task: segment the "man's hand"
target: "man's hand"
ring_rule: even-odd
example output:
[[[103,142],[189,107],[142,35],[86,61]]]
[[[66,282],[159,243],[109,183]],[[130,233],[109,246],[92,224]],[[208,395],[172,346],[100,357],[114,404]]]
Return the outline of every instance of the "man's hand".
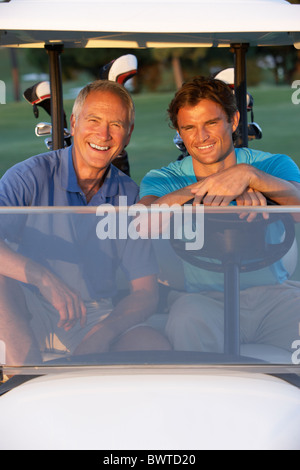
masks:
[[[202,202],[204,205],[213,206],[228,206],[231,202],[235,200],[238,206],[260,206],[264,207],[267,206],[267,198],[260,192],[246,185],[250,183],[251,179],[249,172],[248,173],[249,166],[241,164],[230,168],[221,172],[211,175],[198,183],[190,191],[195,194],[194,205]],[[256,211],[249,214],[247,211],[240,214],[240,218],[243,219],[247,217],[247,221],[251,222],[257,215]],[[263,218],[268,219],[268,213],[263,213]]]
[[[79,320],[82,327],[86,324],[86,308],[83,302],[80,298],[78,294],[71,289],[58,278],[48,270],[44,270],[39,278],[40,279],[35,279],[34,285],[36,285],[43,296],[59,313],[60,319],[58,326],[62,328],[66,331],[69,331]],[[32,272],[30,277],[33,278]]]
[[[63,328],[67,331],[71,329],[78,320],[82,327],[86,322],[86,308],[79,295],[70,288],[60,279],[51,272],[41,265],[30,259],[20,254],[15,252],[8,247],[6,243],[0,240],[1,274],[6,277],[14,279],[21,282],[31,284],[37,287],[45,299],[58,311],[60,318],[58,326]]]
[[[259,207],[257,206],[267,207],[267,200],[263,194],[258,191],[254,190],[251,188],[247,188],[242,195],[238,196],[236,199],[237,206],[254,206]],[[240,214],[240,219],[243,219],[247,217],[247,221],[250,222],[256,218],[257,214],[256,212],[249,213],[245,212]],[[263,212],[263,218],[267,220],[269,217],[268,213]]]
[[[191,189],[191,193],[194,194],[194,205],[201,204],[212,206],[227,206],[234,200],[243,194],[245,190],[249,187],[250,180],[249,169],[249,165],[240,164],[206,177],[194,185]]]

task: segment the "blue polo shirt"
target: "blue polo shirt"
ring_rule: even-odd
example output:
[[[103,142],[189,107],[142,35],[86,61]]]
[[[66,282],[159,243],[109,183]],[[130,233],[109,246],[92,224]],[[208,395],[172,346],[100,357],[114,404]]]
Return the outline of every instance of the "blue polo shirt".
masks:
[[[125,202],[129,206],[134,204],[138,197],[138,187],[134,181],[111,164],[103,184],[88,204],[78,184],[72,160],[72,147],[32,157],[14,166],[6,172],[0,181],[0,206],[77,206],[76,210],[67,209],[59,213],[29,210],[19,214],[11,212],[0,214],[0,237],[14,243],[18,252],[50,269],[68,285],[80,293],[84,301],[91,301],[114,296],[117,290],[116,281],[116,270],[120,265],[129,281],[157,273],[157,267],[153,254],[150,240],[112,239],[99,239],[96,232],[97,225],[101,219],[95,212],[91,213],[78,210],[78,207],[108,204],[115,206]]]
[[[104,182],[96,195],[87,203],[85,197],[77,183],[77,179],[72,160],[72,146],[67,148],[35,156],[28,159],[15,165],[5,173],[0,182],[0,205],[5,206],[96,206],[101,204],[108,203],[118,207],[120,196],[127,196],[127,205],[132,205],[137,201],[139,189],[134,181],[111,164]]]

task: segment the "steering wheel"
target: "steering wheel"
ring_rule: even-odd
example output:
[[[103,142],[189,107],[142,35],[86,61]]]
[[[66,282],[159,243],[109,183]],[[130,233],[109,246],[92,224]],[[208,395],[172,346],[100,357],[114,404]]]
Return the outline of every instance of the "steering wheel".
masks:
[[[200,250],[190,251],[185,250],[185,240],[171,238],[171,243],[176,253],[184,260],[197,267],[211,271],[224,273],[224,352],[239,357],[240,353],[239,285],[239,276],[240,272],[254,271],[271,265],[282,258],[289,250],[294,242],[295,234],[294,220],[290,214],[269,213],[269,219],[264,219],[260,213],[251,223],[244,219],[240,219],[238,214],[227,213],[221,214],[204,213],[204,246]],[[267,242],[268,229],[273,225],[275,230],[280,228],[280,223],[284,231],[284,239],[275,244]]]
[[[282,258],[289,250],[294,242],[295,234],[295,230],[293,218],[290,214],[280,213],[269,213],[269,218],[265,219],[259,213],[254,220],[248,223],[246,219],[240,219],[238,214],[227,213],[221,214],[206,213],[204,216],[204,245],[201,249],[193,251],[186,251],[185,246],[186,240],[182,239],[172,239],[171,243],[176,253],[184,260],[197,267],[216,272],[224,272],[224,264],[233,262],[239,266],[240,272],[247,272],[257,270],[271,265]],[[276,243],[268,243],[266,239],[267,229],[276,223],[278,228],[283,226],[284,230],[284,239]]]

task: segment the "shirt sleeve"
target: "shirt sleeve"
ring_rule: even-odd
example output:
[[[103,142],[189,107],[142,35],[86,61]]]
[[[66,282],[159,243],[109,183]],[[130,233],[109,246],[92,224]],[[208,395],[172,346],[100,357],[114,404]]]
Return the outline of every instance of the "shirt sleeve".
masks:
[[[148,173],[144,178],[141,183],[140,188],[140,198],[150,195],[160,197],[164,196],[181,188],[185,187],[193,182],[190,178],[184,175],[174,171],[168,167],[166,167],[159,170],[153,170]]]
[[[280,154],[270,155],[270,156],[261,161],[256,161],[254,164],[257,168],[271,175],[282,179],[288,181],[300,182],[300,171],[298,167],[294,161],[287,155]]]
[[[159,270],[154,251],[151,239],[140,239],[134,240],[129,238],[126,243],[125,249],[124,249],[121,261],[121,265],[122,269],[126,276],[130,281],[152,275],[157,275]]]
[[[31,194],[28,183],[27,183],[23,176],[24,173],[12,167],[11,169],[6,172],[0,181],[0,206],[26,206],[30,205],[31,201]]]
[[[140,198],[145,196],[152,195],[159,197],[163,196],[169,192],[167,188],[168,184],[167,178],[163,175],[161,171],[156,170],[152,170],[144,177],[141,183],[140,188]]]
[[[10,168],[0,180],[0,207],[5,207],[8,209],[0,213],[0,237],[2,240],[6,239],[13,242],[19,243],[22,236],[22,232],[27,220],[27,214],[17,213],[14,211],[9,211],[9,207],[20,206],[27,206],[28,190],[26,195],[26,185],[23,180],[21,173]]]

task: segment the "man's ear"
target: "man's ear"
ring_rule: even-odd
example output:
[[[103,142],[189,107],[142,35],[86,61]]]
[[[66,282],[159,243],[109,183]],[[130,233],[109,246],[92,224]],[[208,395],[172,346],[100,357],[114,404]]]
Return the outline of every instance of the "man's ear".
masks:
[[[232,122],[232,133],[233,133],[237,130],[239,123],[240,119],[240,115],[239,111],[236,111],[233,117]]]
[[[70,131],[72,136],[74,136],[74,131],[75,127],[76,119],[73,113],[70,118]]]

